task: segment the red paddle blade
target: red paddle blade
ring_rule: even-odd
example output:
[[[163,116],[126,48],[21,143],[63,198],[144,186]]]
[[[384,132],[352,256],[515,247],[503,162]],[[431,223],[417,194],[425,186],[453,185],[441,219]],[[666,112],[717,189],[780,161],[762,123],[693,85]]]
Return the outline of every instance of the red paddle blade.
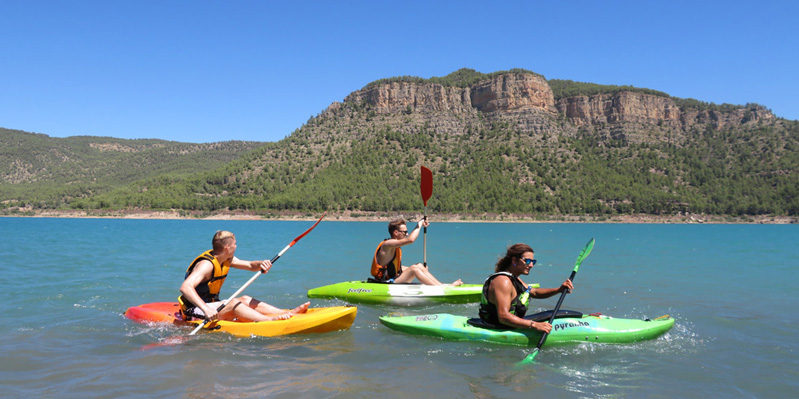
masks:
[[[292,246],[306,235],[318,225],[326,215],[326,210],[321,217],[316,221],[316,223],[303,233],[294,239],[289,245],[290,248]]]
[[[427,206],[427,200],[431,197],[433,189],[433,181],[432,172],[427,168],[421,165],[421,195],[425,206]]]

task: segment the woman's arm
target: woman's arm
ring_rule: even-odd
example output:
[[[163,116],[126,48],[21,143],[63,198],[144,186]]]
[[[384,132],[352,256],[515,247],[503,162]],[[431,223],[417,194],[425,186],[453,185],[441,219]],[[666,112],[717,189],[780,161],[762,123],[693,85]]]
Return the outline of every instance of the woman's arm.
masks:
[[[574,288],[573,283],[567,279],[560,287],[556,288],[542,288],[532,289],[530,296],[537,299],[541,299],[548,298],[562,292],[566,290],[573,290]]]

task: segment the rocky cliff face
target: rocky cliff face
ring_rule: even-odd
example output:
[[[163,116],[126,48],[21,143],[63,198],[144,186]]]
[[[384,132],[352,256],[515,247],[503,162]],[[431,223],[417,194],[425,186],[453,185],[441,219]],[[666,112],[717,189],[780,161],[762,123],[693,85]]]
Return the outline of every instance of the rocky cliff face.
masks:
[[[419,112],[427,113],[436,112],[443,112],[466,113],[471,112],[469,91],[455,87],[446,87],[436,84],[422,84],[402,82],[393,82],[354,92],[344,99],[344,103],[366,103],[379,114],[389,114]]]
[[[553,114],[557,111],[554,106],[554,97],[551,89],[543,77],[527,74],[506,74],[479,83],[467,89],[470,93],[471,101],[471,106],[481,112],[488,113],[498,111],[506,111],[527,108],[542,110]]]
[[[542,76],[524,73],[508,73],[485,80],[464,88],[428,83],[394,82],[377,85],[354,92],[344,99],[344,104],[366,104],[375,114],[390,118],[403,115],[407,130],[408,122],[420,122],[440,131],[451,134],[461,134],[466,125],[475,126],[499,121],[529,132],[549,132],[569,135],[580,129],[636,141],[660,140],[667,136],[671,140],[677,140],[696,125],[713,125],[717,130],[762,121],[772,121],[777,118],[769,111],[760,107],[738,109],[728,112],[711,110],[681,109],[672,98],[630,91],[555,99],[551,88]],[[334,104],[330,109],[338,109],[342,105]]]
[[[672,100],[664,97],[628,92],[607,95],[603,94],[592,96],[578,96],[559,99],[556,106],[560,114],[577,126],[627,122],[634,122],[663,121],[667,123],[680,122],[680,110]]]
[[[688,110],[681,113],[680,120],[685,127],[690,127],[697,124],[714,124],[721,128],[732,127],[759,122],[771,122],[776,120],[775,115],[766,109],[759,107],[753,108],[741,108],[728,112],[723,112],[708,110],[699,111],[695,110]]]
[[[556,112],[552,90],[544,79],[535,75],[515,73],[503,75],[476,84],[468,88],[448,87],[437,84],[423,84],[403,82],[388,83],[353,92],[343,102],[360,102],[367,103],[378,113],[420,112],[424,113],[445,111],[459,113],[470,113],[477,111],[486,113],[527,108],[544,110],[553,114]]]
[[[572,123],[578,126],[623,123],[621,122],[642,123],[651,123],[686,129],[698,124],[714,124],[719,128],[732,127],[746,123],[761,121],[772,121],[776,117],[770,112],[761,108],[746,109],[742,108],[727,112],[723,112],[711,110],[683,110],[670,98],[643,93],[629,92],[620,92],[612,94],[603,94],[592,96],[579,96],[560,99],[555,103],[559,113]]]

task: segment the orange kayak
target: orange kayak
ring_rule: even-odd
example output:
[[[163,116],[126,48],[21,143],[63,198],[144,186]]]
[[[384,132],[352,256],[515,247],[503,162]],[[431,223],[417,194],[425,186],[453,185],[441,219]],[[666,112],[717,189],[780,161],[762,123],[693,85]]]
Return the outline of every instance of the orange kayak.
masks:
[[[357,308],[349,306],[309,308],[307,313],[296,314],[291,318],[286,320],[255,322],[220,321],[209,324],[207,329],[213,331],[223,331],[239,337],[262,336],[268,337],[292,334],[321,333],[349,329],[353,323],[357,312]],[[183,320],[179,312],[179,305],[175,302],[157,302],[131,307],[124,313],[127,318],[140,323],[167,323],[182,326],[198,326],[202,320],[188,321]]]

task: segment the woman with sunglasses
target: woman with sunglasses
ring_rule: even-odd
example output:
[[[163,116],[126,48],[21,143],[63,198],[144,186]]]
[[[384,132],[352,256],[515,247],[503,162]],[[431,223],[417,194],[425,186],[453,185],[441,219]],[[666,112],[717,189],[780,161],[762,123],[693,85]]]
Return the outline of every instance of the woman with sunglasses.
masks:
[[[508,247],[504,257],[499,260],[495,267],[495,273],[488,277],[483,287],[479,316],[485,322],[498,327],[529,328],[549,333],[553,326],[547,322],[534,322],[523,318],[527,310],[530,297],[541,299],[550,297],[566,290],[574,290],[572,282],[567,279],[559,288],[532,288],[522,281],[519,276],[528,274],[536,262],[533,249],[526,244],[520,243]]]

